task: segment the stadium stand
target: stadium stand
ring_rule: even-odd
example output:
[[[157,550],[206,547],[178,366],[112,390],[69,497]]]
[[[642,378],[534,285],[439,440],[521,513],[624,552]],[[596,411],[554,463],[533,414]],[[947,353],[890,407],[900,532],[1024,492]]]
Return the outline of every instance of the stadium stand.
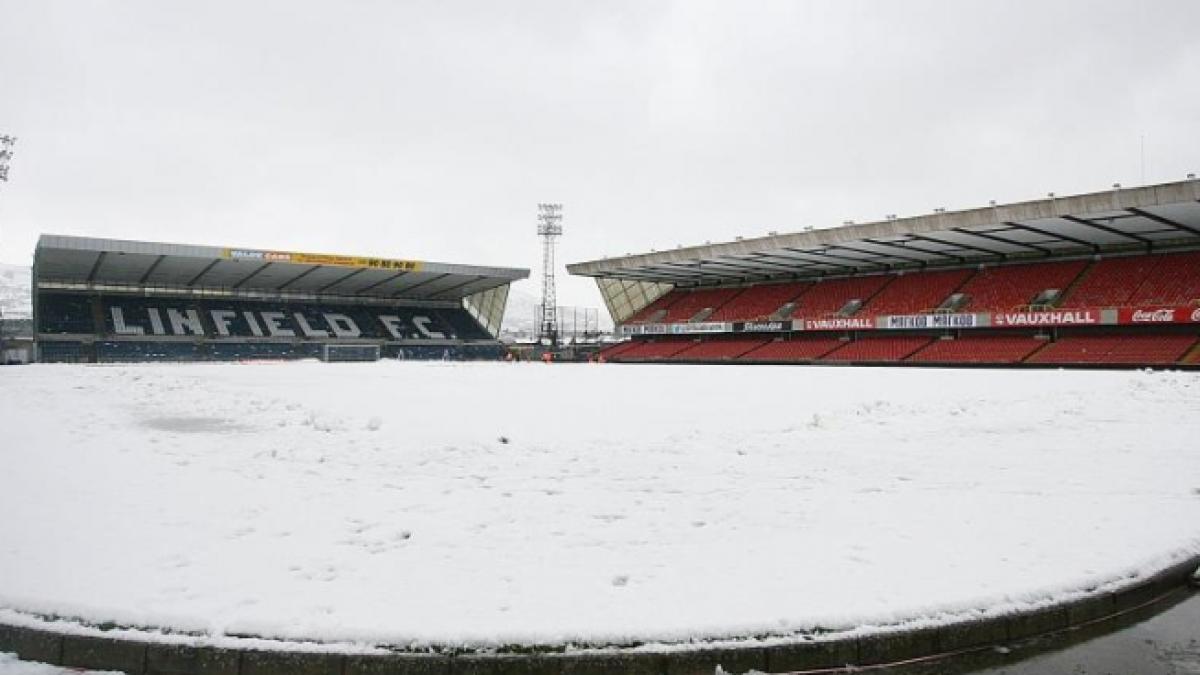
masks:
[[[926,363],[980,363],[1009,364],[1020,363],[1031,354],[1046,344],[1046,340],[1037,338],[1031,334],[996,334],[980,335],[964,334],[956,339],[937,339],[907,358],[909,362]]]
[[[104,341],[96,343],[96,361],[102,363],[156,361],[192,361],[201,360],[202,356],[200,346],[192,342],[111,342]]]
[[[43,361],[61,363],[79,363],[88,361],[87,352],[84,348],[83,343],[76,341],[43,341],[39,347]]]
[[[1200,251],[1191,253],[1157,256],[1157,260],[1152,272],[1146,276],[1131,295],[1128,302],[1129,306],[1158,304],[1181,305],[1197,305],[1200,301]]]
[[[1181,359],[1196,342],[1196,335],[1166,334],[1157,334],[1153,333],[1141,334],[1126,334],[1121,341],[1110,350],[1106,357],[1107,363],[1163,365],[1175,363]]]
[[[761,336],[753,338],[737,338],[715,339],[694,343],[689,347],[670,356],[673,360],[730,360],[735,359],[761,346],[770,339]]]
[[[290,359],[361,360],[369,358],[456,359],[499,359],[507,352],[497,339],[509,283],[529,274],[524,270],[334,255],[232,249],[42,235],[35,252],[33,274],[35,341],[42,361],[92,361],[103,362]]]
[[[796,307],[792,313],[792,317],[816,318],[830,316],[842,311],[851,301],[858,300],[865,303],[895,277],[888,275],[872,275],[872,276],[840,278],[821,281],[813,285],[796,299]]]
[[[902,314],[913,314],[933,311],[971,276],[973,271],[964,269],[955,270],[925,271],[896,276],[868,302],[861,312],[873,315]]]
[[[629,323],[662,322],[672,304],[679,300],[685,295],[686,291],[676,290],[672,290],[652,302],[626,322]]]
[[[1200,342],[1196,342],[1189,350],[1179,362],[1180,364],[1195,365],[1200,365]]]
[[[1200,367],[1200,178],[1181,181],[983,206],[825,228],[819,227],[569,264],[570,273],[593,278],[621,333],[632,338],[629,346],[608,348],[606,359],[640,361],[811,363],[815,362],[1080,367]]]
[[[1062,336],[1028,359],[1029,363],[1056,364],[1126,364],[1163,365],[1175,363],[1181,359],[1197,341],[1197,335],[1180,333],[1163,333],[1148,331],[1106,331]]]
[[[53,334],[91,334],[96,332],[93,310],[91,300],[84,296],[56,293],[45,293],[40,296],[37,321],[37,332]]]
[[[454,345],[440,345],[436,344],[424,345],[409,344],[405,345],[387,344],[381,348],[383,358],[403,360],[438,360],[447,361],[470,360],[498,360],[504,357],[507,352],[502,345],[494,344]]]
[[[1168,305],[1184,306],[1197,303],[1200,299],[1200,253],[1182,253],[1184,254],[1144,255],[1103,259],[1096,262],[1085,271],[1076,285],[1059,306],[1075,308]]]
[[[894,336],[887,335],[883,336],[865,336],[846,344],[821,358],[827,361],[882,362],[899,362],[931,342],[932,337],[923,335],[914,335]]]
[[[683,350],[691,347],[694,343],[691,339],[679,338],[664,338],[653,341],[643,341],[638,343],[633,347],[620,354],[620,360],[657,360],[666,359]]]
[[[1129,305],[1131,297],[1141,283],[1152,274],[1159,256],[1134,256],[1128,257],[1104,259],[1094,263],[1085,270],[1076,284],[1058,305],[1067,308],[1120,307]]]
[[[1121,340],[1120,336],[1108,333],[1066,336],[1048,345],[1028,360],[1031,363],[1103,363],[1107,355]]]
[[[768,319],[788,303],[812,286],[810,283],[791,283],[789,284],[773,284],[749,287],[716,311],[708,318],[712,321],[755,321]]]
[[[129,334],[131,330],[145,335],[196,334],[226,337],[282,337],[321,338],[350,336],[377,339],[453,339],[486,340],[491,338],[465,310],[450,308],[387,307],[315,303],[272,303],[253,301],[207,301],[99,296],[104,323],[104,333],[108,335]],[[193,330],[193,324],[200,326],[198,331]]]
[[[742,292],[742,288],[726,288],[722,289],[703,289],[682,293],[679,298],[668,307],[666,315],[660,320],[664,322],[685,322],[694,320],[701,321],[708,319],[707,310],[716,310]]]
[[[620,356],[623,353],[639,345],[639,341],[633,340],[630,340],[609,345],[603,348],[597,353],[597,357],[601,357],[606,360],[610,360]]]
[[[838,348],[845,344],[845,340],[835,336],[831,337],[827,335],[799,335],[774,339],[757,348],[742,355],[738,360],[745,361],[797,362],[813,361]]]
[[[1085,260],[992,267],[982,269],[959,289],[966,297],[966,302],[961,309],[972,311],[1010,311],[1029,307],[1040,293],[1051,289],[1065,291],[1088,264]]]
[[[285,360],[305,358],[319,358],[320,344],[264,343],[229,343],[215,342],[209,345],[208,357],[216,361],[271,360]]]

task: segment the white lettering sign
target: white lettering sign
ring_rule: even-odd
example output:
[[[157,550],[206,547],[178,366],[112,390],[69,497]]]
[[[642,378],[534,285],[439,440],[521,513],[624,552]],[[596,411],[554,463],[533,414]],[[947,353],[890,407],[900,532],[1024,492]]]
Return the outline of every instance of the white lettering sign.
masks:
[[[349,316],[338,313],[324,313],[323,316],[336,337],[341,338],[356,338],[361,335],[361,331],[354,321]]]
[[[329,333],[327,331],[312,328],[304,316],[302,312],[295,312],[293,316],[302,333],[307,337],[311,338],[316,337],[328,337]]]
[[[123,312],[120,307],[113,306],[109,308],[113,320],[114,332],[119,335],[144,335],[144,329],[139,326],[127,326],[125,322]]]
[[[175,335],[183,335],[187,334],[200,335],[204,335],[203,325],[200,320],[198,312],[194,309],[189,309],[185,312],[181,312],[173,308],[168,308],[167,313],[171,325],[172,331]]]
[[[271,336],[276,337],[295,337],[295,332],[292,330],[283,326],[282,322],[285,316],[282,312],[261,312],[260,314],[267,329]]]
[[[210,310],[210,316],[219,336],[226,337],[230,336],[230,332],[229,327],[231,320],[237,316],[236,312],[228,310]]]

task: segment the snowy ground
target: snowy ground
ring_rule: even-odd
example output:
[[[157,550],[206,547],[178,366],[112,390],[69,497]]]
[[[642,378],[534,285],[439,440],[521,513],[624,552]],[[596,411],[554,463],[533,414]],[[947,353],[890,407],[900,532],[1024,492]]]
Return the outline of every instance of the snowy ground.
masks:
[[[31,366],[0,371],[0,621],[24,612],[193,631],[400,645],[663,641],[885,624],[989,607],[998,612],[1129,578],[1200,549],[1200,375],[1187,373],[515,364],[299,364],[280,365]]]

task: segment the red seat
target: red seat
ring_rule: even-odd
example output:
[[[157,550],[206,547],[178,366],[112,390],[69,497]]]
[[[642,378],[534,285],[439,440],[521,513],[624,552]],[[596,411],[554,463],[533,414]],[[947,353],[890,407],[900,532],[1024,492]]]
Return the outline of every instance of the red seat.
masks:
[[[668,308],[683,297],[683,292],[678,290],[672,290],[661,296],[652,302],[629,319],[626,323],[644,323],[652,320],[655,314]]]
[[[768,338],[759,337],[755,338],[737,338],[731,339],[725,338],[711,339],[696,343],[686,349],[674,354],[669,358],[677,360],[727,360],[734,359],[766,343]]]
[[[1032,356],[1028,361],[1032,363],[1062,364],[1079,363],[1101,364],[1105,363],[1126,364],[1164,365],[1177,363],[1196,342],[1196,335],[1172,333],[1168,334],[1143,332],[1105,332],[1090,334],[1063,336]]]
[[[614,360],[620,361],[633,360],[660,360],[668,358],[678,352],[693,345],[692,340],[680,338],[664,338],[655,341],[646,340],[635,342],[636,346],[630,348],[615,356]]]
[[[820,336],[806,335],[770,341],[738,358],[742,361],[812,361],[845,344],[840,339]]]
[[[868,336],[845,344],[840,348],[824,356],[821,360],[832,361],[893,362],[902,360],[926,345],[933,339],[928,336]]]
[[[1200,300],[1200,252],[1155,256],[1157,263],[1152,271],[1137,287],[1128,300],[1129,306],[1166,305],[1191,305]]]
[[[744,289],[738,288],[718,288],[687,291],[677,291],[681,294],[678,300],[669,306],[666,316],[659,321],[663,323],[687,322],[704,309],[718,309],[741,293]]]
[[[973,270],[942,270],[944,271],[917,272],[897,276],[866,304],[862,312],[874,315],[890,315],[913,314],[931,311],[937,307],[972,275]]]
[[[607,346],[600,350],[597,355],[606,359],[610,359],[640,345],[639,341],[629,340]]]
[[[1061,308],[1098,308],[1127,306],[1131,297],[1139,284],[1151,274],[1157,262],[1158,256],[1136,256],[1134,257],[1105,259],[1097,262],[1087,269],[1078,283],[1059,304]]]
[[[1030,335],[964,335],[954,340],[938,339],[906,359],[913,362],[959,363],[1019,363],[1044,344],[1045,340],[1039,340]]]
[[[958,290],[967,295],[967,302],[962,308],[973,312],[992,311],[1010,311],[1017,308],[1028,306],[1037,294],[1048,289],[1066,289],[1087,265],[1087,261],[1068,261],[1064,262],[1029,264],[995,267],[982,269]]]
[[[724,322],[765,320],[785,304],[798,296],[813,285],[808,283],[790,283],[788,284],[771,284],[746,288],[743,292],[712,314],[710,320]]]
[[[825,317],[836,313],[852,300],[856,299],[866,301],[896,277],[889,275],[876,275],[825,280],[814,284],[796,299],[797,306],[793,312],[792,317],[815,318]]]

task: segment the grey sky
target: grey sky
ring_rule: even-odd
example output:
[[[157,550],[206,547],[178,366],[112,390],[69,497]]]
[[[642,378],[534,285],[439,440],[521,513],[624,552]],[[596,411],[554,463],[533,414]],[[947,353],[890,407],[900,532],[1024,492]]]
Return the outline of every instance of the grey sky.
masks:
[[[1144,135],[1146,181],[1173,180],[1200,169],[1200,2],[614,2],[68,2],[0,0],[0,131],[20,136],[9,184],[0,184],[0,261],[27,262],[39,232],[332,252],[528,267],[537,275],[536,202],[566,203],[560,262],[881,217],[1108,187],[1141,181],[1141,139]],[[560,274],[560,302],[598,306],[593,283]]]

